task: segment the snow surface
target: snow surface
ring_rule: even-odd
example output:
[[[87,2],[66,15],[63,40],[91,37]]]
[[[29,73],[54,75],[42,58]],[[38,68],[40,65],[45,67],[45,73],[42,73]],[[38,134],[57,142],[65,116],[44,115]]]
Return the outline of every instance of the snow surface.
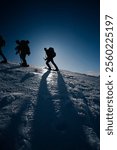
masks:
[[[0,150],[99,150],[100,144],[99,145],[100,139],[100,92],[99,85],[100,81],[99,77],[91,76],[83,74],[70,72],[71,71],[60,70],[60,72],[51,71],[51,72],[45,69],[32,67],[22,68],[17,64],[0,64]]]

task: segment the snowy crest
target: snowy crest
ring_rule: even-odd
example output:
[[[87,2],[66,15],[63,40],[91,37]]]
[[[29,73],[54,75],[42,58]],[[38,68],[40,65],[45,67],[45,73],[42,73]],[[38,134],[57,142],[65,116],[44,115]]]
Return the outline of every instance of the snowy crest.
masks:
[[[99,150],[100,124],[100,92],[99,85],[100,81],[99,77],[91,76],[83,74],[70,72],[71,71],[60,70],[59,72],[51,71],[45,70],[47,69],[30,67],[26,68],[22,68],[17,64],[1,64],[0,67],[0,149],[3,150],[48,150],[46,149],[53,150]]]

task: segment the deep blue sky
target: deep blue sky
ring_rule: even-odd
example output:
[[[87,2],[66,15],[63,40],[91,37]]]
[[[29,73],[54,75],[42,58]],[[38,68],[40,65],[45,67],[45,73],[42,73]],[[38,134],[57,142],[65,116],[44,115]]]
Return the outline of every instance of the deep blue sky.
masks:
[[[60,68],[69,70],[77,72],[86,73],[90,72],[99,73],[100,65],[100,5],[99,0],[18,0],[0,0],[0,35],[3,35],[6,41],[6,47],[4,48],[4,52],[7,56],[8,60],[18,62],[20,61],[18,55],[15,55],[15,51],[14,49],[16,45],[14,40],[21,39],[25,39],[30,41],[31,54],[28,58],[28,63],[38,66],[43,66],[44,62],[43,58],[44,56],[44,52],[43,47],[54,47],[56,51],[57,55],[55,61]]]

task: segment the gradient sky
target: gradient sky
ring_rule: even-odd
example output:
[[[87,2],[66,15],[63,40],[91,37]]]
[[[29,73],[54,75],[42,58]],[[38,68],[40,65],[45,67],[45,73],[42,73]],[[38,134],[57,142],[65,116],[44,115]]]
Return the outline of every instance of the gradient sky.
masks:
[[[99,74],[100,66],[100,0],[0,0],[0,35],[2,35],[6,41],[6,47],[4,48],[4,52],[8,59],[13,62],[19,62],[20,60],[18,56],[19,55],[15,55],[15,45],[16,47],[15,41],[19,39],[20,40],[25,39],[30,41],[31,55],[27,58],[28,63],[33,65],[40,66],[44,66],[45,64],[43,57],[45,56],[43,48],[46,47],[54,47],[57,54],[55,61],[59,68],[82,73]]]

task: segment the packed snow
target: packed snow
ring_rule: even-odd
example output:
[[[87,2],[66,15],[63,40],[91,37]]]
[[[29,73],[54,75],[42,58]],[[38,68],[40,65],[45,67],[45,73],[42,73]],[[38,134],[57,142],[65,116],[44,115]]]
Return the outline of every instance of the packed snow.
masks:
[[[0,64],[0,150],[99,150],[100,146],[100,84],[99,86],[100,81],[99,77],[93,76],[62,70],[58,72],[54,71],[49,71],[43,68],[39,68],[31,66],[29,67],[21,67],[17,64],[9,63],[11,64]]]

